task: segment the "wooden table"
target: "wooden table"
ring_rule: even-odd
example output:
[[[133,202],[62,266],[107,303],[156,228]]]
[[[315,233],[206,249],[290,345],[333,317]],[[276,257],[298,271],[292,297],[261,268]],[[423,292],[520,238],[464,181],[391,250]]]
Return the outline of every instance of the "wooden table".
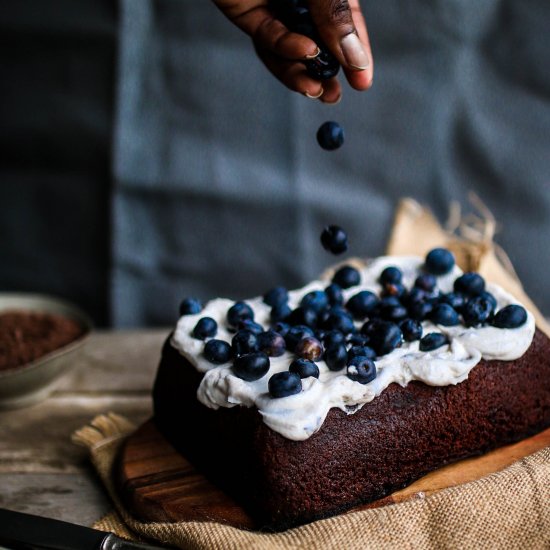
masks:
[[[65,376],[55,393],[47,400],[32,407],[0,413],[0,507],[56,518],[88,526],[110,510],[110,504],[87,459],[85,450],[73,444],[70,439],[72,432],[88,422],[97,414],[114,411],[139,424],[151,415],[151,390],[163,342],[169,329],[148,330],[106,332],[96,331],[86,343],[76,368]]]

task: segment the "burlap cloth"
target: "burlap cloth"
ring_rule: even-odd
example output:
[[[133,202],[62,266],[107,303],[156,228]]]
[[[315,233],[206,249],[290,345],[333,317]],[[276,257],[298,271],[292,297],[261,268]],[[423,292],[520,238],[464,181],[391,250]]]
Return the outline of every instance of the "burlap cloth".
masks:
[[[184,522],[174,523],[144,523],[133,518],[124,507],[117,496],[111,476],[117,451],[134,426],[120,416],[109,414],[97,418],[74,434],[74,441],[89,448],[91,460],[114,503],[116,510],[96,523],[96,528],[114,532],[126,538],[147,539],[180,548],[236,548],[273,549],[283,548],[356,549],[379,549],[400,548],[428,549],[451,548],[470,549],[487,548],[550,549],[550,447],[522,459],[503,470],[473,482],[443,490],[428,497],[379,508],[354,512],[313,523],[280,533],[261,533],[242,530],[217,523]],[[495,226],[490,214],[473,198],[479,214],[466,220],[453,210],[456,222],[444,231],[429,212],[408,198],[400,203],[388,248],[390,254],[423,254],[435,246],[445,245],[454,250],[462,269],[474,269],[511,291],[536,313],[539,326],[549,335],[548,325],[527,297],[505,258],[492,243]]]

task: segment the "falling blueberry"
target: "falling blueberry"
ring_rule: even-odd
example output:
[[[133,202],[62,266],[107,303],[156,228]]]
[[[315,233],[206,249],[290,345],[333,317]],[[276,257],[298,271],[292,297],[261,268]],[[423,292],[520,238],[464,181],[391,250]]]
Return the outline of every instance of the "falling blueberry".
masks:
[[[448,344],[449,343],[448,339],[444,334],[440,333],[433,332],[425,335],[420,341],[419,347],[420,351],[431,351]]]
[[[448,250],[444,248],[435,248],[428,253],[425,260],[425,267],[428,272],[438,276],[447,274],[452,270],[455,264],[455,260],[453,254]]]
[[[275,398],[279,398],[286,397],[300,393],[302,390],[302,385],[300,375],[294,372],[284,371],[272,375],[268,383],[268,387],[270,395]]]
[[[347,365],[347,376],[352,380],[363,384],[367,384],[376,378],[376,370],[375,363],[369,358],[362,356],[357,356]]]
[[[253,352],[236,358],[233,365],[233,371],[236,376],[246,381],[255,381],[260,379],[269,371],[270,363],[269,357],[264,352]]]
[[[295,360],[291,363],[289,367],[289,371],[298,374],[302,378],[312,377],[319,378],[319,368],[314,362],[307,359],[300,358]]]
[[[216,339],[210,339],[205,345],[203,353],[206,359],[210,362],[216,364],[222,364],[227,362],[231,359],[232,355],[232,349],[229,343],[225,341]]]
[[[322,148],[326,150],[335,150],[342,146],[344,139],[344,133],[342,128],[337,122],[331,121],[327,121],[321,125],[317,132],[317,141]]]
[[[179,312],[181,316],[195,314],[199,313],[202,309],[202,303],[198,299],[189,297],[184,299],[183,299],[179,307]]]
[[[348,238],[346,232],[341,227],[334,225],[330,225],[325,227],[321,234],[320,240],[324,249],[336,255],[343,253],[348,249]]]
[[[193,330],[193,337],[200,340],[204,340],[215,336],[217,331],[217,322],[210,317],[203,317],[198,321]]]
[[[517,328],[523,325],[527,320],[527,311],[520,305],[513,304],[504,307],[498,311],[494,317],[492,324],[496,327],[501,328]]]

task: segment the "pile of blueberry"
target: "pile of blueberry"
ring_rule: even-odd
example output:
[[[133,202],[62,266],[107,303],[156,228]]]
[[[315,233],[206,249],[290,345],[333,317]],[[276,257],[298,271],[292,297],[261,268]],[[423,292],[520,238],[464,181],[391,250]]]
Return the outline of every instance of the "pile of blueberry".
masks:
[[[345,370],[348,378],[362,384],[370,383],[376,376],[375,359],[389,353],[406,342],[419,340],[419,350],[428,352],[448,344],[447,336],[438,332],[423,334],[422,321],[428,320],[438,325],[451,326],[462,324],[468,327],[490,325],[500,328],[515,328],[525,324],[527,317],[525,309],[518,305],[509,305],[496,312],[497,300],[485,288],[485,281],[478,273],[468,272],[456,278],[452,292],[442,293],[437,286],[437,276],[448,274],[454,267],[454,257],[447,249],[437,248],[428,253],[422,270],[409,290],[403,285],[401,269],[392,266],[385,268],[379,278],[381,289],[378,294],[365,290],[358,291],[345,302],[341,291],[361,284],[360,272],[348,264],[337,270],[330,284],[323,290],[315,290],[304,295],[298,307],[290,308],[287,289],[280,286],[270,289],[262,299],[271,309],[271,326],[267,329],[255,321],[253,309],[245,302],[237,302],[227,311],[227,324],[235,332],[231,343],[216,339],[217,322],[209,317],[200,318],[193,330],[193,337],[206,341],[203,356],[215,365],[233,361],[233,374],[247,381],[257,380],[268,374],[271,357],[277,357],[290,350],[296,357],[287,371],[275,374],[269,380],[268,386],[271,397],[283,397],[299,393],[302,388],[301,379],[311,376],[319,377],[318,361],[324,360],[331,371]],[[196,300],[186,299],[180,306],[180,314],[197,314],[202,306]],[[341,236],[337,230],[335,242],[327,238],[327,244],[341,245]]]

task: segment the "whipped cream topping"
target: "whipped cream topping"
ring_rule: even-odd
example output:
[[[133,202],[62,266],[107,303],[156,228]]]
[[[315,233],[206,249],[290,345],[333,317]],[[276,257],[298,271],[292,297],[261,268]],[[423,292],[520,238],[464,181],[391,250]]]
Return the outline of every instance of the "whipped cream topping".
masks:
[[[213,365],[202,354],[204,342],[192,337],[192,331],[200,317],[209,316],[219,323],[216,338],[231,342],[233,334],[228,328],[226,321],[227,310],[235,302],[225,299],[217,299],[208,303],[199,314],[180,317],[171,344],[204,375],[197,392],[198,399],[205,405],[212,408],[240,406],[257,407],[265,423],[272,429],[291,440],[305,440],[320,429],[329,410],[335,406],[350,415],[379,395],[393,382],[405,386],[414,379],[433,386],[455,385],[465,380],[472,369],[481,359],[510,361],[519,358],[530,346],[535,330],[535,322],[532,314],[527,311],[527,321],[520,328],[504,329],[488,326],[469,328],[462,325],[446,327],[426,321],[422,323],[424,333],[440,332],[448,336],[449,344],[429,352],[419,351],[419,341],[405,342],[390,353],[376,359],[377,377],[365,386],[348,378],[345,369],[337,372],[331,371],[323,361],[316,362],[320,372],[319,379],[311,377],[302,380],[302,391],[298,394],[274,399],[268,392],[268,380],[274,373],[285,371],[296,356],[288,351],[279,357],[270,357],[270,371],[259,380],[251,382],[244,381],[233,374],[231,364]],[[394,265],[403,271],[403,283],[408,289],[412,286],[423,265],[423,259],[416,257],[386,257],[377,258],[361,270],[361,284],[343,291],[345,301],[361,290],[369,290],[378,294],[382,288],[377,281],[383,269]],[[259,297],[247,301],[254,311],[256,321],[267,329],[270,325],[270,308]],[[289,305],[296,308],[305,294],[313,290],[322,290],[328,285],[327,281],[314,281],[301,289],[289,292]],[[520,303],[498,285],[487,284],[487,289],[497,299],[497,310],[507,305]],[[438,277],[438,287],[444,293],[452,291],[454,280],[463,272],[456,266],[449,274]]]

